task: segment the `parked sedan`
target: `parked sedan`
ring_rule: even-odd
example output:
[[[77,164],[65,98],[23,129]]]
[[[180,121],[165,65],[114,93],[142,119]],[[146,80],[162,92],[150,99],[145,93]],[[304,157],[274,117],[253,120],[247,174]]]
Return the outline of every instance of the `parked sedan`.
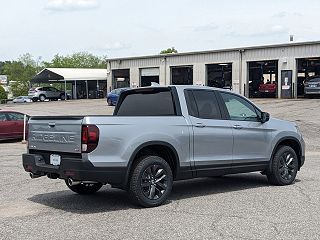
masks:
[[[18,139],[22,139],[23,135],[23,132],[24,114],[19,112],[9,111],[0,111],[0,140]],[[27,116],[28,120],[29,116]]]
[[[116,104],[121,93],[130,89],[131,88],[117,88],[119,89],[115,89],[108,93],[106,99],[107,97],[107,102],[109,106],[116,105]]]
[[[304,91],[305,97],[310,97],[316,95],[320,95],[320,76],[317,76],[310,78],[306,80],[304,87]]]
[[[13,98],[13,103],[23,103],[32,102],[32,100],[27,96],[20,96],[18,97],[14,99]]]

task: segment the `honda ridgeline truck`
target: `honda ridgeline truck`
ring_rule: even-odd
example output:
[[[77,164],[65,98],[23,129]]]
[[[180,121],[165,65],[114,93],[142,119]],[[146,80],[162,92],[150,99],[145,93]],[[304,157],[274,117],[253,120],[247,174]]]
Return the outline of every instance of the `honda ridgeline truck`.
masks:
[[[145,207],[153,207],[164,203],[170,194],[174,180],[252,172],[258,171],[267,176],[270,183],[276,185],[287,185],[292,183],[305,160],[305,145],[301,134],[297,126],[291,122],[270,118],[268,113],[264,112],[244,97],[226,90],[196,86],[172,86],[166,87],[154,86],[129,90],[122,93],[115,108],[113,116],[53,116],[33,117],[29,120],[28,149],[22,158],[25,171],[29,172],[32,178],[46,176],[52,179],[63,179],[71,190],[80,194],[90,194],[96,192],[105,184],[126,190],[135,202]]]

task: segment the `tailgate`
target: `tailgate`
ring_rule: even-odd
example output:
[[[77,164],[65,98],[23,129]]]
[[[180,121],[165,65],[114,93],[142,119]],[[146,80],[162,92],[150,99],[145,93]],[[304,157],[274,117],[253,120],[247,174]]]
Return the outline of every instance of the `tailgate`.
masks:
[[[56,152],[81,153],[81,131],[82,127],[83,117],[69,117],[31,117],[28,123],[29,127],[29,134],[28,141],[29,149]]]

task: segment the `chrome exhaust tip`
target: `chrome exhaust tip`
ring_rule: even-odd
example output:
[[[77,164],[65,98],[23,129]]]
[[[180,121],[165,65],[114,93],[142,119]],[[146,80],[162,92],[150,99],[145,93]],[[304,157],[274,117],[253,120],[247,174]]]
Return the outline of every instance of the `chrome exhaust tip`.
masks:
[[[33,174],[35,173],[31,173],[29,174],[32,179],[38,178],[42,176],[41,175]]]
[[[69,186],[75,186],[81,184],[81,181],[75,181],[71,178],[68,178],[67,181]]]

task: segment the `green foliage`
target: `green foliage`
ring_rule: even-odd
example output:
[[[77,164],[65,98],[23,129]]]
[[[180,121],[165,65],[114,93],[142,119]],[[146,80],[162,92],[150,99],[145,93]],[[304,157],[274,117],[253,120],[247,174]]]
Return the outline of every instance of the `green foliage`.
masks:
[[[0,87],[0,100],[7,99],[7,95],[3,87],[1,85]]]
[[[105,59],[104,57],[99,57],[89,53],[85,52],[80,52],[65,56],[60,56],[59,54],[55,55],[51,62],[45,62],[43,63],[45,67],[58,68],[106,68]]]
[[[105,59],[104,57],[99,57],[89,53],[85,52],[79,52],[66,56],[62,56],[58,54],[54,56],[50,62],[39,62],[41,58],[40,57],[36,60],[28,53],[21,56],[18,60],[12,61],[0,62],[0,74],[7,75],[10,84],[11,90],[14,96],[26,95],[28,91],[30,84],[30,80],[39,72],[44,68],[50,67],[53,68],[106,68]]]
[[[161,51],[160,54],[165,54],[178,53],[178,51],[174,48],[176,47],[172,47]]]
[[[11,90],[14,96],[26,95],[28,91],[29,87],[29,83],[31,79],[35,76],[39,69],[36,62],[30,54],[23,54],[17,61],[7,62],[4,64],[3,69],[3,74],[7,75],[11,88]]]

